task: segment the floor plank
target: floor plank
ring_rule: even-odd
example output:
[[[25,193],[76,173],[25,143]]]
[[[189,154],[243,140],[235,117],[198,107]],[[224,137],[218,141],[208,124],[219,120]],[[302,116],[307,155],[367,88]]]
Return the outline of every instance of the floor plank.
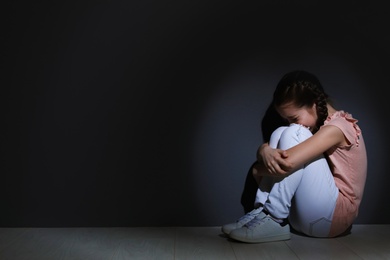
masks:
[[[141,227],[139,228],[123,228],[123,234],[121,240],[117,242],[119,244],[115,253],[111,259],[113,260],[136,259],[143,259],[147,260],[156,259],[161,260],[170,259],[174,259],[175,232],[175,228],[165,227],[156,228],[154,227]]]
[[[0,252],[0,259],[10,259],[14,260],[33,259],[45,260],[62,259],[81,259],[86,260],[90,259],[97,260],[111,259],[118,246],[119,234],[122,229],[108,228],[28,228],[19,238],[12,243],[8,245],[6,249]],[[2,229],[0,233],[4,231]]]
[[[21,236],[27,229],[25,228],[0,228],[0,252],[5,248],[11,244]]]
[[[126,232],[121,228],[78,228],[74,234],[72,240],[67,242],[70,251],[66,259],[103,260],[111,259],[116,252],[118,248],[120,243],[126,236]]]
[[[70,260],[91,260],[154,259],[162,260],[169,259],[175,260],[180,259],[188,260],[195,259],[228,259],[240,259],[244,260],[257,259],[330,259],[334,260],[363,259],[371,260],[382,259],[390,259],[390,225],[354,225],[350,235],[342,237],[329,239],[311,238],[293,233],[290,240],[266,243],[250,244],[234,241],[223,235],[219,227],[145,227],[133,228],[129,227],[103,228],[0,228],[0,260],[55,260],[59,259]]]
[[[352,260],[361,259],[355,252],[346,247],[341,243],[337,240],[332,238],[316,238],[308,237],[301,235],[293,234],[290,240],[285,242],[296,255],[300,259],[304,260],[306,259],[311,260],[314,258],[317,260],[325,259],[328,260],[330,259],[335,260],[341,259],[346,260],[350,259]]]
[[[357,225],[353,226],[350,236],[341,237],[336,239],[347,248],[353,251],[363,259],[371,260],[382,259],[390,259],[390,225]]]
[[[3,250],[0,253],[0,259],[5,260],[25,260],[32,260],[59,259],[67,257],[71,247],[67,240],[69,237],[71,241],[74,236],[75,229],[60,229],[32,228],[28,228],[19,238],[10,244]]]
[[[255,259],[274,259],[285,260],[283,259],[290,260],[299,259],[294,253],[287,245],[284,241],[266,243],[252,244],[243,243],[231,241],[235,253],[236,259],[242,260]]]
[[[230,259],[236,259],[232,248],[230,244],[225,237],[221,236],[221,231],[220,227],[184,227],[182,228],[177,228],[176,232],[175,255],[175,259],[179,260],[182,259],[188,260],[193,259],[199,260],[200,259],[208,259],[212,260],[219,259],[229,260]]]

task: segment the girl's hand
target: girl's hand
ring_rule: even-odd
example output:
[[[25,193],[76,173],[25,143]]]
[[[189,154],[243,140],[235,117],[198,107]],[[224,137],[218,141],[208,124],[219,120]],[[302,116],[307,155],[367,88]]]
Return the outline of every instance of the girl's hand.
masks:
[[[259,162],[263,162],[263,163],[269,174],[274,175],[279,175],[284,176],[288,173],[288,169],[292,167],[291,166],[287,160],[288,156],[287,152],[284,150],[271,148],[266,142],[265,144],[261,145],[257,153],[257,159]]]

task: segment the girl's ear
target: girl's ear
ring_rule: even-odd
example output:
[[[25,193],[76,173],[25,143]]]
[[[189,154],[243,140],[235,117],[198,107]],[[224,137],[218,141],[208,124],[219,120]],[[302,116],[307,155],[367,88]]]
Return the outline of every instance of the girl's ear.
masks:
[[[313,115],[316,115],[317,113],[316,107],[317,109],[316,103],[314,103],[311,108],[311,113],[312,111]]]

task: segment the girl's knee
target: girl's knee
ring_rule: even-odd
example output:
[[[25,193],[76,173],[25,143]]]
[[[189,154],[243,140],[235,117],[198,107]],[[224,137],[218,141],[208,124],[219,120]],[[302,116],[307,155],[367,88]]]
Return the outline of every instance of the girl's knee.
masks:
[[[298,124],[291,124],[290,126],[285,129],[282,133],[280,137],[279,146],[282,149],[287,149],[293,146],[302,142],[307,139],[313,135],[308,128]]]
[[[269,143],[270,147],[275,148],[277,148],[280,138],[282,134],[288,127],[286,126],[281,126],[279,127],[273,131],[272,135],[271,135]]]

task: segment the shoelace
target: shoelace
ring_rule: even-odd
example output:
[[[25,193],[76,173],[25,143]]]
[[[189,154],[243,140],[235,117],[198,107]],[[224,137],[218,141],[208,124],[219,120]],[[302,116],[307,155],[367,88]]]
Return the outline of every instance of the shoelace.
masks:
[[[243,216],[237,221],[238,223],[243,222],[248,222],[248,220],[252,220],[254,218],[253,215],[248,214]]]
[[[256,217],[259,213],[256,212],[255,214],[252,210],[251,212],[250,212],[243,216],[239,218],[237,222],[239,223],[242,222],[249,222],[247,221],[251,220]]]
[[[245,226],[249,229],[253,229],[259,225],[263,224],[264,222],[265,224],[265,219],[268,217],[266,216],[262,218],[260,218],[256,217],[252,220],[248,222]]]

